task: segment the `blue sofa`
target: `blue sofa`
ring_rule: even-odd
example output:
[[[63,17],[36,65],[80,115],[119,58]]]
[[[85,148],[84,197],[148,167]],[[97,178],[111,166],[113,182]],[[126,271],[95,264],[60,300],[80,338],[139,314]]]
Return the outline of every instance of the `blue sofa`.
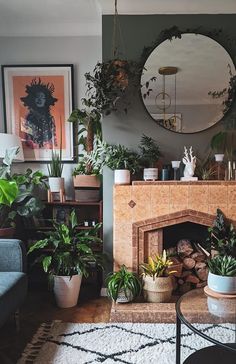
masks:
[[[27,291],[27,277],[25,273],[26,271],[26,253],[25,248],[22,242],[18,240],[12,239],[0,239],[0,327],[6,322],[10,315],[16,312],[20,307],[24,301],[26,297]]]

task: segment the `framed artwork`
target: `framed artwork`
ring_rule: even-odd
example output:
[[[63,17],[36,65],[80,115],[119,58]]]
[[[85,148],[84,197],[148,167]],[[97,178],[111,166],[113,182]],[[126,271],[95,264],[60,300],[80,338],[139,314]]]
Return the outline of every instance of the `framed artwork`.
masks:
[[[70,209],[67,207],[60,206],[58,207],[54,207],[53,210],[53,220],[60,224],[67,224],[69,221]]]
[[[182,115],[181,113],[171,114],[165,114],[165,120],[163,117],[163,113],[161,114],[152,113],[151,115],[156,122],[167,129],[177,132],[181,132],[182,130]]]
[[[5,131],[20,136],[23,145],[25,160],[31,162],[35,161],[46,162],[51,160],[52,150],[59,150],[62,146],[62,158],[64,162],[74,162],[74,147],[73,124],[66,121],[74,107],[73,102],[73,65],[67,64],[62,65],[2,65],[2,72],[5,125]]]

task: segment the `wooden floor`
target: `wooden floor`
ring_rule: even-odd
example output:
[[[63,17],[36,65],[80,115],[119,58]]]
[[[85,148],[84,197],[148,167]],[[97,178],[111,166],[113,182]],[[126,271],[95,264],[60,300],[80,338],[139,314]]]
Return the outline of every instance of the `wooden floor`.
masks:
[[[30,292],[26,302],[22,308],[21,313],[21,328],[19,333],[16,332],[13,319],[10,319],[0,330],[0,364],[16,364],[19,357],[25,346],[29,342],[41,323],[56,320],[61,320],[65,322],[86,323],[109,322],[111,305],[107,298],[101,298],[89,300],[79,300],[78,306],[68,309],[60,309],[56,307],[53,297],[49,292],[41,291],[43,292]]]

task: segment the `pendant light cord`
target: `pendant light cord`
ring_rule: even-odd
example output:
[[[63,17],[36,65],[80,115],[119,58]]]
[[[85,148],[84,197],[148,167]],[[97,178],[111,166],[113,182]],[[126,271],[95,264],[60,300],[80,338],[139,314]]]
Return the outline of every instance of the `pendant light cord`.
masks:
[[[111,55],[113,59],[119,58],[118,57],[118,38],[120,38],[121,45],[123,48],[123,49],[125,53],[125,48],[124,41],[122,37],[121,26],[120,27],[119,16],[117,7],[118,3],[118,0],[115,0],[114,5],[113,27],[112,46],[112,50]]]

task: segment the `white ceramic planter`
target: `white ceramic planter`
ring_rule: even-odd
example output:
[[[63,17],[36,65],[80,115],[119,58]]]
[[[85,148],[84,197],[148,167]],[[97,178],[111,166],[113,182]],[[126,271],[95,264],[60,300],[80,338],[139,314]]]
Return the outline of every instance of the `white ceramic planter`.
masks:
[[[151,180],[149,181],[154,181],[158,179],[158,169],[156,168],[145,168],[143,174],[143,179],[146,181]]]
[[[224,154],[215,154],[215,161],[218,162],[222,162],[224,158]]]
[[[126,297],[124,289],[121,289],[118,294],[118,296],[116,302],[117,303],[127,303],[132,301],[134,297],[133,296],[132,292],[130,291],[127,292],[127,296]]]
[[[129,185],[130,183],[130,171],[128,170],[123,169],[119,169],[114,171],[114,183],[120,185]]]
[[[143,279],[144,285],[143,287],[144,297],[147,302],[158,303],[168,302],[170,301],[173,287],[171,278],[170,276],[166,277],[158,277],[153,280],[153,278],[148,276],[144,276]]]
[[[77,274],[79,275],[73,275],[72,277],[66,276],[54,276],[54,292],[57,305],[61,308],[67,308],[76,306],[77,304],[81,284],[82,276],[82,275]]]
[[[180,163],[182,162],[179,161],[171,161],[172,165],[172,168],[177,168],[177,170],[180,166]]]
[[[236,276],[234,277],[229,277],[216,275],[210,272],[209,271],[208,278],[208,287],[212,290],[218,293],[225,294],[236,294]]]
[[[49,183],[49,187],[51,192],[60,192],[60,190],[64,190],[64,178],[60,177],[49,177],[48,181]]]

